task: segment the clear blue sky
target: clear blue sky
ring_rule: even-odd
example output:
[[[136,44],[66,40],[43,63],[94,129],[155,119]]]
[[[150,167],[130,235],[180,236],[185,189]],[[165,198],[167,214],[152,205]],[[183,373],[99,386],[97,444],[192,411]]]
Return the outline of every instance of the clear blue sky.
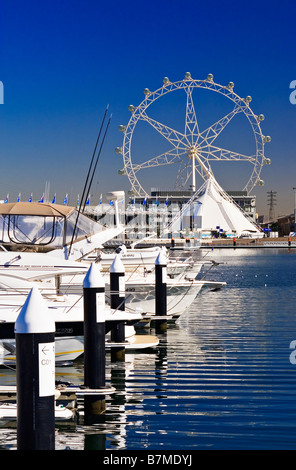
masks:
[[[95,198],[109,190],[128,190],[130,185],[127,179],[116,173],[122,166],[122,159],[113,150],[122,144],[122,135],[118,130],[118,124],[127,124],[130,118],[127,105],[140,103],[144,99],[143,88],[154,90],[162,86],[163,77],[168,76],[171,81],[182,80],[188,70],[194,79],[201,79],[212,73],[216,82],[222,84],[234,81],[236,93],[242,97],[252,95],[251,107],[256,114],[264,113],[265,119],[261,126],[264,134],[273,137],[266,150],[266,156],[272,159],[272,165],[265,168],[261,175],[265,182],[265,187],[255,189],[258,211],[267,214],[267,191],[277,191],[277,214],[293,212],[294,206],[293,188],[296,184],[296,106],[289,103],[290,81],[296,80],[295,35],[296,0],[269,1],[233,0],[202,2],[196,0],[159,2],[125,1],[102,2],[91,0],[42,0],[0,0],[0,79],[4,85],[4,104],[0,106],[0,200],[9,192],[11,202],[21,192],[25,201],[33,191],[34,199],[38,199],[44,190],[46,181],[50,181],[50,195],[57,193],[58,202],[62,203],[65,193],[69,193],[72,204],[76,203],[77,193],[81,194],[102,117],[108,103],[112,119],[92,189]],[[147,190],[162,182],[165,189],[171,186],[165,169],[158,167],[158,177],[146,182]],[[230,173],[226,189],[242,189]],[[149,147],[149,139],[141,142],[144,161]],[[238,127],[236,138],[240,136]]]

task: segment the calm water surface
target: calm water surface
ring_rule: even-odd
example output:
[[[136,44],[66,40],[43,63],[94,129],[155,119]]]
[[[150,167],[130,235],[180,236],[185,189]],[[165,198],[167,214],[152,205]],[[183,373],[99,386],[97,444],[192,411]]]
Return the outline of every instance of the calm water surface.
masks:
[[[84,425],[83,417],[78,415],[74,421],[57,424],[56,449],[63,449],[67,446],[74,450],[93,448],[103,449],[150,450],[247,449],[296,449],[296,366],[290,362],[290,342],[296,339],[296,251],[269,249],[214,249],[206,257],[222,263],[208,274],[208,279],[227,281],[227,286],[220,291],[212,292],[206,289],[199,294],[191,308],[183,314],[177,324],[169,325],[167,333],[159,336],[161,345],[150,353],[127,354],[125,364],[112,364],[107,356],[107,383],[116,388],[116,393],[108,398],[106,413],[97,424],[89,426]],[[83,384],[83,359],[71,367],[56,369],[57,378]],[[15,423],[1,423],[0,448],[16,448],[16,432]],[[15,383],[14,372],[1,369],[1,383]]]

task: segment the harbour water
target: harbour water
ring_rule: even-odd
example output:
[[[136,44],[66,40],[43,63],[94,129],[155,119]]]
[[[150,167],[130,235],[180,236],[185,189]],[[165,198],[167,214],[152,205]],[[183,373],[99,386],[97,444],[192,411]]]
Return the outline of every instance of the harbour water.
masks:
[[[85,450],[91,448],[111,450],[151,450],[174,451],[255,449],[275,449],[290,450],[296,448],[296,366],[291,359],[294,351],[289,346],[296,338],[296,250],[269,248],[251,249],[215,249],[208,253],[207,257],[221,263],[210,271],[208,279],[227,281],[227,286],[216,292],[205,289],[199,294],[191,308],[181,316],[177,324],[170,324],[166,333],[159,336],[160,344],[154,351],[126,355],[125,363],[112,363],[107,355],[107,383],[115,387],[116,393],[107,397],[106,412],[95,425],[84,425],[83,416],[78,414],[73,421],[57,422],[56,449]],[[56,368],[56,378],[74,383],[83,383],[83,358],[70,367]],[[0,426],[0,449],[16,449],[16,423],[1,421]],[[13,370],[0,369],[1,384],[15,384],[15,374]]]

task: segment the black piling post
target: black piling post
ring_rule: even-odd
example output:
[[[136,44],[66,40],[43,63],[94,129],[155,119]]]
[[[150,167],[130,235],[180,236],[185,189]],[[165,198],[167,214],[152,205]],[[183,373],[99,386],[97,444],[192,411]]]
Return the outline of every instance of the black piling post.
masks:
[[[55,323],[38,289],[34,286],[28,296],[25,303],[20,312],[15,324],[16,352],[17,412],[17,450],[55,450]]]
[[[111,307],[113,309],[117,309],[121,311],[125,311],[125,269],[119,254],[116,254],[113,262],[110,268],[110,285]],[[111,331],[111,343],[125,343],[125,327],[124,320],[120,322],[116,322],[116,324]],[[111,362],[121,361],[125,361],[125,346],[111,346]]]
[[[105,380],[106,370],[105,337],[105,283],[98,267],[95,263],[92,263],[86,275],[83,283],[84,305],[84,383],[85,387],[94,390],[94,394],[86,394],[84,402],[85,409],[84,411],[86,420],[105,412],[105,394],[96,394],[95,390],[103,390],[106,384]]]
[[[156,319],[155,324],[157,333],[164,333],[167,329],[167,319],[165,318],[167,314],[167,289],[166,276],[167,262],[165,254],[163,250],[161,250],[155,261],[155,311]],[[165,317],[162,319],[158,317]]]

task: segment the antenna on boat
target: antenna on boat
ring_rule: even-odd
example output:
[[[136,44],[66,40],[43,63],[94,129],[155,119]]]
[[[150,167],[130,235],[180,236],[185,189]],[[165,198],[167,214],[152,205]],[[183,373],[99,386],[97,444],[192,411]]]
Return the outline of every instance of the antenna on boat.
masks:
[[[83,190],[81,199],[79,207],[77,213],[76,221],[74,227],[71,241],[69,247],[68,253],[68,257],[70,256],[71,250],[75,235],[77,227],[78,221],[82,208],[85,209],[86,201],[85,194],[87,194],[86,190],[92,167],[97,148],[101,135],[103,127],[109,106],[107,105],[102,121],[96,142],[91,160],[88,172]],[[92,183],[92,181],[97,164],[101,151],[103,143],[105,139],[106,133],[109,126],[111,117],[110,116],[103,138],[99,151],[91,179]],[[91,183],[90,183],[87,190],[90,190]]]

